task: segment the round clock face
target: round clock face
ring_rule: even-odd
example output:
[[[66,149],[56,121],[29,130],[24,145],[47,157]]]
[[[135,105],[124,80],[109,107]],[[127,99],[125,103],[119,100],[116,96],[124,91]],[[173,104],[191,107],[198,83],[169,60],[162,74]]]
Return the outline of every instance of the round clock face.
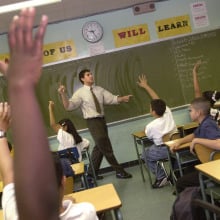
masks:
[[[82,34],[85,40],[87,40],[89,42],[93,43],[97,42],[102,39],[103,33],[103,29],[102,27],[98,22],[94,21],[90,21],[86,23],[85,23],[82,28]]]

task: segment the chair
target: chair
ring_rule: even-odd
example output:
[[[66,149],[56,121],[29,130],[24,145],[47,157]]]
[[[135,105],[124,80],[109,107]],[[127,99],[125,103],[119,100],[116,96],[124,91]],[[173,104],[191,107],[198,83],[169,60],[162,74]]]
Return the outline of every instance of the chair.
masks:
[[[209,212],[213,213],[215,219],[218,218],[219,220],[220,214],[220,207],[217,206],[213,204],[203,200],[199,199],[193,199],[192,201],[192,205],[195,206],[197,206],[203,208],[204,210],[208,210]]]
[[[84,162],[80,162],[78,163],[72,164],[71,166],[74,172],[74,176],[80,176],[81,178],[81,179],[83,186],[81,189],[77,190],[78,191],[84,189],[88,189],[89,187],[89,186],[86,176],[85,169],[84,169],[85,167]]]
[[[85,161],[86,161],[87,159],[88,163],[85,163],[85,165],[88,169],[89,166],[91,166],[92,174],[94,178],[94,183],[96,187],[97,185],[96,176],[92,160],[91,159],[90,153],[89,150],[90,145],[88,143],[88,146],[84,148],[81,152],[82,156],[82,160]]]
[[[210,161],[213,160],[220,159],[220,150],[214,150],[203,145],[199,144],[195,144],[194,148],[197,156],[199,159],[201,163],[205,163]]]
[[[161,159],[157,161],[157,167],[160,166],[163,170],[166,176],[166,177],[169,181],[170,185],[172,185],[172,183],[170,179],[169,174],[166,169],[165,164],[167,162],[169,162],[169,158],[163,158],[165,159]],[[174,140],[180,138],[181,135],[179,131],[175,132],[171,132],[167,134],[164,135],[162,139],[163,139],[163,142],[168,142],[166,141]]]

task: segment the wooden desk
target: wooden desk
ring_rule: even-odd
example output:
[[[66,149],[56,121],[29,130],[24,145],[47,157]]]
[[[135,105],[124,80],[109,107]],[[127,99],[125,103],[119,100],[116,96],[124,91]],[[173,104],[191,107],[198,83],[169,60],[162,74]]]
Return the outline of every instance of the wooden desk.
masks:
[[[180,176],[183,176],[183,171],[182,167],[183,163],[182,164],[181,157],[182,155],[187,153],[188,152],[189,152],[190,143],[191,142],[180,145],[178,149],[174,151],[173,151],[175,155],[177,162],[178,167],[180,174]],[[177,138],[176,140],[165,142],[165,143],[168,147],[169,149],[168,158],[170,162],[170,169],[172,170],[172,174],[174,170],[173,169],[171,157],[172,157],[171,153],[172,155],[171,149],[174,144],[179,140]]]
[[[149,139],[147,137],[145,133],[145,131],[137,131],[139,132],[134,132],[132,135],[134,139],[134,144],[136,152],[139,165],[143,182],[145,182],[145,179],[143,169],[143,164],[142,160],[140,156],[139,147],[138,149],[138,144],[142,146],[142,152],[146,146],[149,146],[153,144],[153,142]],[[182,135],[184,134],[183,129],[184,126],[183,125],[179,125],[178,124],[177,129],[180,133],[180,135]],[[149,180],[152,186],[152,181],[151,174],[148,168],[144,165],[144,166],[146,169],[149,179]]]
[[[202,197],[204,201],[208,201],[205,191],[205,190],[207,187],[208,186],[204,183],[208,180],[206,180],[207,177],[211,180],[218,184],[220,184],[220,172],[219,174],[220,166],[220,160],[216,160],[197,165],[195,167],[199,172],[199,180],[201,189]],[[206,218],[209,219],[210,219],[210,214],[207,209],[206,212]]]
[[[106,211],[111,210],[115,211],[114,212],[115,218],[117,220],[121,220],[123,219],[122,215],[120,211],[120,208],[122,205],[121,201],[113,185],[114,184],[108,184],[104,185],[93,188],[68,195],[68,196],[72,196],[76,201],[77,203],[80,202],[89,202],[93,204],[95,208],[97,213]]]
[[[183,127],[184,136],[188,135],[189,134],[193,133],[193,131],[200,125],[196,122],[189,122],[191,123],[184,124]]]
[[[84,186],[84,189],[88,189],[89,188],[89,184],[87,180],[84,168],[84,162],[81,161],[81,162],[74,164],[71,165],[72,168],[74,172],[74,175],[78,175],[82,177],[81,179]]]
[[[220,167],[220,159],[218,160],[216,160],[201,164],[195,166],[196,169],[200,172],[201,172],[208,177],[212,179],[218,183],[220,183],[220,171],[219,173]]]
[[[148,168],[144,165],[143,164],[142,160],[140,156],[139,147],[138,149],[138,144],[142,146],[142,153],[146,145],[150,145],[149,146],[153,144],[153,142],[147,138],[146,133],[145,135],[145,131],[140,131],[138,132],[134,132],[132,135],[134,139],[134,144],[136,152],[139,165],[140,169],[143,182],[145,182],[145,179],[143,170],[143,166],[145,167],[149,178],[150,183],[152,186],[152,180],[150,172]]]
[[[107,185],[100,186],[90,189],[82,191],[75,193],[69,194],[68,197],[71,196],[74,198],[77,203],[82,202],[89,202],[93,204],[95,208],[97,213],[106,211],[111,210],[115,211],[114,212],[115,218],[117,220],[123,220],[122,214],[120,210],[120,208],[122,205],[121,201],[113,185],[114,184],[105,184]],[[0,212],[0,220],[3,220],[3,213],[1,209]]]

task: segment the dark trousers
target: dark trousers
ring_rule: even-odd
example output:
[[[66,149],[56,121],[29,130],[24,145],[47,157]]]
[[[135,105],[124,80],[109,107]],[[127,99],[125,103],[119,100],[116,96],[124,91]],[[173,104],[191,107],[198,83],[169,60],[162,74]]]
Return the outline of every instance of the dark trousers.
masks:
[[[95,173],[98,174],[98,171],[100,167],[103,157],[104,156],[108,162],[116,172],[122,172],[123,170],[122,166],[120,165],[114,155],[111,143],[109,138],[108,133],[106,122],[104,118],[94,118],[90,119],[87,119],[87,125],[90,132],[94,140],[95,144],[95,145],[92,152],[91,157],[94,167]],[[88,173],[91,174],[91,167],[89,167]]]

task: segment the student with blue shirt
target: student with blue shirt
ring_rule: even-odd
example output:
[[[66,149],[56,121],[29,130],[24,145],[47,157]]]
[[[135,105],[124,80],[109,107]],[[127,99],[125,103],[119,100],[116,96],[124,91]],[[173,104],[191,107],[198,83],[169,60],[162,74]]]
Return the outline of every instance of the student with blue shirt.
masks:
[[[207,99],[203,97],[198,97],[200,98],[195,98],[191,103],[189,110],[192,121],[197,122],[199,123],[199,127],[194,131],[194,133],[188,135],[176,141],[171,148],[171,150],[176,150],[181,145],[185,143],[191,142],[190,147],[190,151],[193,152],[195,144],[200,144],[212,149],[216,150],[220,150],[220,130],[217,124],[216,123],[209,114],[211,105],[210,104],[210,103]],[[184,175],[178,179],[176,185],[178,193],[179,192],[183,191],[186,187],[195,186],[199,186],[199,179],[198,172],[199,171],[196,170]]]

